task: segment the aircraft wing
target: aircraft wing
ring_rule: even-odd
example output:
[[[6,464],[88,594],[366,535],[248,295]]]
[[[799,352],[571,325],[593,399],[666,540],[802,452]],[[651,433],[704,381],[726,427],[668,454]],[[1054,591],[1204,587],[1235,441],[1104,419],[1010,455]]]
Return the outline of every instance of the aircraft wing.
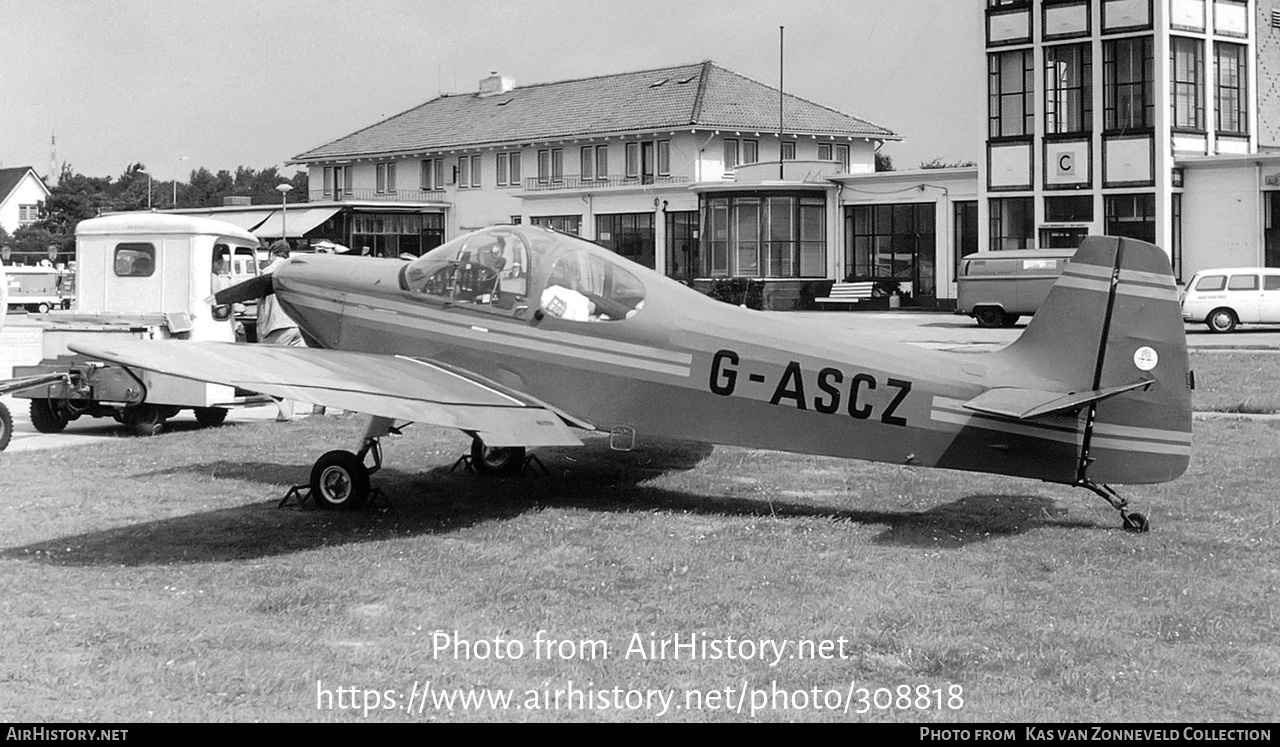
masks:
[[[490,447],[576,445],[583,443],[567,427],[565,417],[537,400],[483,381],[481,377],[422,358],[298,347],[206,342],[129,340],[95,344],[70,343],[72,351],[116,364],[183,378],[232,386],[274,396],[399,420],[424,423],[476,433]]]
[[[1080,392],[1065,392],[1009,387],[993,388],[961,405],[967,409],[982,413],[1021,420],[1034,418],[1076,409],[1092,402],[1100,401],[1119,394],[1151,385],[1154,380],[1141,380],[1124,385]]]

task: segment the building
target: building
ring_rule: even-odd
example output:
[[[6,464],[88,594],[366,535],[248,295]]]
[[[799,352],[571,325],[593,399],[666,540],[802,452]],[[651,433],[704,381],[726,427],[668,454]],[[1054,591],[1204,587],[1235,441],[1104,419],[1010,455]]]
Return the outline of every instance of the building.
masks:
[[[40,204],[48,198],[50,191],[43,181],[31,167],[0,168],[0,227],[11,235],[19,228],[32,224],[39,220]]]
[[[1089,233],[1131,236],[1166,247],[1181,281],[1205,266],[1280,264],[1280,0],[984,0],[988,125],[985,155],[979,165],[979,246],[992,249],[1074,247]]]
[[[346,205],[347,223],[331,238],[355,247],[368,243],[389,256],[423,251],[459,233],[498,223],[521,222],[544,225],[592,239],[635,261],[685,281],[750,278],[770,283],[781,305],[801,297],[805,282],[844,276],[840,187],[830,176],[873,173],[877,147],[899,136],[883,127],[779,91],[709,62],[519,87],[509,77],[493,74],[474,94],[446,95],[294,157],[309,169],[312,206]]]

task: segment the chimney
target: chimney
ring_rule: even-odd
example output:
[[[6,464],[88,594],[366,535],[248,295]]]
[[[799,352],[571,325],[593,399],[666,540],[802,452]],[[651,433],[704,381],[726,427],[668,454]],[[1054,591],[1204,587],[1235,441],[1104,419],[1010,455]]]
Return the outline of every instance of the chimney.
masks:
[[[492,71],[490,76],[480,81],[479,86],[479,95],[483,97],[502,94],[511,91],[515,86],[513,78],[499,75],[496,71]]]

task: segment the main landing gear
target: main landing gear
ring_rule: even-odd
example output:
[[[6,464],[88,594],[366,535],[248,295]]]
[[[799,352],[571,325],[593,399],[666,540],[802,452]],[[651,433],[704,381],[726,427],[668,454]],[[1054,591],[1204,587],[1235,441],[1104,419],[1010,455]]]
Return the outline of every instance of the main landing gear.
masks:
[[[283,508],[295,501],[300,506],[310,498],[319,509],[354,510],[365,505],[381,491],[371,486],[370,476],[382,468],[381,438],[392,433],[399,435],[400,431],[389,418],[374,417],[367,428],[359,451],[334,450],[326,453],[313,463],[309,484],[292,486],[277,506]],[[517,474],[532,467],[547,473],[546,467],[523,447],[489,447],[473,432],[470,453],[461,457],[451,468],[451,472],[463,467],[485,476],[508,476]],[[372,455],[372,465],[367,464]]]
[[[1147,533],[1150,528],[1148,520],[1143,514],[1136,512],[1127,512],[1128,501],[1119,495],[1107,485],[1096,483],[1084,477],[1077,485],[1088,489],[1106,500],[1111,506],[1119,511],[1122,519],[1123,528],[1127,531],[1134,533]]]

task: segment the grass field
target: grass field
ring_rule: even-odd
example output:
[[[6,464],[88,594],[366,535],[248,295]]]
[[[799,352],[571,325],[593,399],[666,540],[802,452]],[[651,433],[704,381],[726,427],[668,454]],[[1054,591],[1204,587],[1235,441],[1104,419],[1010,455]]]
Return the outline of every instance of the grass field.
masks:
[[[0,718],[23,721],[284,721],[748,720],[810,721],[1276,721],[1280,716],[1278,511],[1280,422],[1198,419],[1192,468],[1176,483],[1122,490],[1154,523],[1150,535],[1125,534],[1114,511],[1086,491],[1012,479],[687,444],[642,442],[634,453],[612,452],[597,438],[584,450],[544,450],[549,476],[487,481],[447,470],[468,445],[464,436],[421,427],[387,443],[387,468],[374,478],[387,494],[371,510],[348,514],[275,507],[287,486],[304,481],[321,450],[349,446],[361,428],[354,416],[181,432],[54,451],[0,454],[0,672]],[[791,644],[781,660],[638,658],[629,644],[694,635]],[[403,701],[429,681],[434,693],[457,687],[511,690],[521,708],[384,710],[389,695]],[[1203,397],[1206,378],[1225,388],[1251,364],[1218,356],[1196,362]],[[672,692],[669,710],[625,707],[627,690]],[[536,711],[529,697],[576,687],[595,696]],[[437,631],[473,644],[436,651]],[[1259,398],[1276,397],[1272,384],[1247,385]],[[744,686],[749,693],[743,712],[729,711]],[[849,714],[831,698],[854,692]],[[538,652],[541,638],[568,641]]]

